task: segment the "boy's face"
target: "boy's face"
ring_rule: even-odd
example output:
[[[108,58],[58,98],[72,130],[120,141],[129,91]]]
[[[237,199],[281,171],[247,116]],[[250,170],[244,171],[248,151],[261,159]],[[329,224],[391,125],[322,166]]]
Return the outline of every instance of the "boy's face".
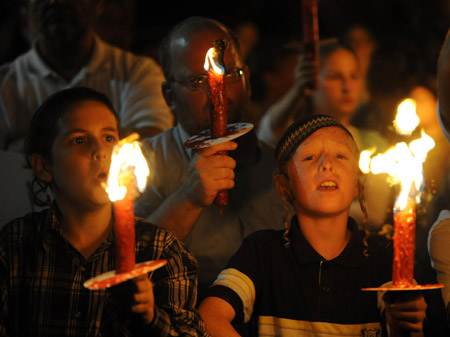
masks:
[[[81,209],[87,209],[104,205],[110,202],[102,183],[106,182],[110,166],[112,150],[119,138],[118,129],[118,123],[114,115],[106,105],[96,101],[86,101],[74,105],[59,121],[59,131],[52,148],[52,160],[50,164],[51,181],[58,203],[68,203]]]
[[[315,132],[300,144],[287,166],[288,182],[296,212],[315,217],[332,216],[348,211],[353,199],[358,193],[358,155],[356,146],[351,138],[345,131],[338,127],[325,127]]]

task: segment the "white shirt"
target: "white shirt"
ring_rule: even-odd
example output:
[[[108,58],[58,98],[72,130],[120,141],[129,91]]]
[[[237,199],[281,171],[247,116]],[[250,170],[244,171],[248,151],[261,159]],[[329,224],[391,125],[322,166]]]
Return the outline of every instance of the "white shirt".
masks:
[[[88,64],[79,71],[70,82],[66,81],[45,64],[34,48],[16,58],[13,62],[3,65],[0,69],[0,149],[6,149],[11,142],[23,138],[31,118],[41,103],[51,94],[62,89],[78,86],[86,86],[103,93],[111,100],[123,127],[137,127],[153,126],[164,130],[173,126],[174,118],[166,104],[161,92],[161,83],[165,80],[160,66],[150,57],[136,55],[103,42],[96,35],[94,51],[91,59]]]

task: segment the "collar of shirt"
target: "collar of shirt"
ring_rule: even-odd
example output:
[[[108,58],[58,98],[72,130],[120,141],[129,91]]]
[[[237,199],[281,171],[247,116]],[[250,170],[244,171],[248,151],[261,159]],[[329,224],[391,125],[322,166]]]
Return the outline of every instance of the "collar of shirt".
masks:
[[[86,66],[81,68],[79,72],[72,79],[71,83],[75,83],[87,73],[92,73],[101,71],[108,66],[109,62],[104,62],[106,56],[105,43],[94,33],[94,41],[93,52],[90,60]],[[39,54],[36,47],[36,41],[34,41],[31,49],[27,56],[27,62],[28,62],[30,71],[37,73],[41,77],[53,77],[59,81],[66,82],[61,76],[49,67],[44,61]]]
[[[55,235],[61,238],[65,242],[70,245],[70,242],[64,237],[57,215],[58,210],[56,202],[53,202],[49,208],[47,212],[43,226],[40,235],[40,241],[44,249],[49,249],[49,243],[54,239]],[[97,255],[97,251],[105,245],[106,248],[114,242],[114,236],[115,238],[114,230],[111,230],[105,242],[102,243],[95,252],[91,255],[90,259],[95,257]]]
[[[180,124],[177,124],[174,129],[174,131],[176,135],[175,140],[176,138],[178,142],[179,140],[179,146],[186,155],[189,161],[190,160],[191,160],[194,154],[194,150],[190,148],[185,147],[184,144],[191,136]]]
[[[347,226],[351,231],[351,237],[347,245],[339,256],[330,261],[331,262],[339,264],[345,267],[353,268],[359,266],[363,261],[363,250],[361,232],[358,228],[356,222],[349,216]],[[291,222],[289,236],[293,250],[299,264],[304,265],[317,262],[324,260],[320,254],[316,252],[304,236],[299,227],[297,216],[293,216]]]

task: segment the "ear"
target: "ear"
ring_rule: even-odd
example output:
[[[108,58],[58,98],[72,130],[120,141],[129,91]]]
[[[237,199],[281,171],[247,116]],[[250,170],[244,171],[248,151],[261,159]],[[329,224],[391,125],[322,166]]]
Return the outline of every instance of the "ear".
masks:
[[[48,162],[48,161],[38,154],[33,154],[30,159],[30,164],[33,171],[37,178],[41,180],[46,183],[50,183],[52,180],[52,176]]]
[[[175,94],[171,84],[168,82],[162,82],[161,87],[162,93],[164,98],[167,105],[171,111],[174,111],[175,105]]]
[[[283,174],[278,174],[274,176],[274,180],[276,187],[278,191],[285,200],[290,202],[290,201],[294,199],[294,197],[291,189],[290,186],[288,178]]]

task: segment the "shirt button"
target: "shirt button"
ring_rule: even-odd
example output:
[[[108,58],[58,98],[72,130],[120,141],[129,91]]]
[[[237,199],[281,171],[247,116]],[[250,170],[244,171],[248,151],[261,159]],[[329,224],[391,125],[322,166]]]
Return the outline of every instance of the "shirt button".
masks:
[[[324,292],[329,292],[330,290],[331,289],[327,286],[323,286],[323,288],[322,288]]]
[[[75,317],[79,319],[80,317],[81,319],[81,313],[79,310],[77,313],[76,311]]]

